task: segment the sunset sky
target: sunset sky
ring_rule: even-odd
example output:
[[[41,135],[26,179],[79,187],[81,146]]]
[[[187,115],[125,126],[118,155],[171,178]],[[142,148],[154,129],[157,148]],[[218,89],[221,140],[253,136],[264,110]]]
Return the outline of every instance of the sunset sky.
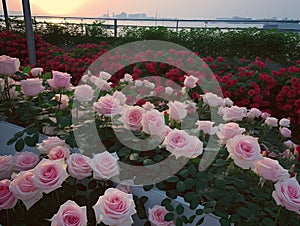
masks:
[[[214,18],[219,17],[246,16],[254,18],[270,18],[275,16],[279,18],[286,17],[297,19],[300,19],[300,0],[214,0],[150,0],[152,1],[144,0],[145,1],[139,0],[30,0],[32,12],[33,15],[55,15],[66,16],[70,15],[75,16],[98,17],[108,12],[111,16],[113,12],[117,14],[121,12],[132,13],[147,13],[148,16],[155,16],[156,12],[159,17],[186,18]],[[9,11],[22,11],[21,0],[6,0]],[[2,1],[0,4],[2,11]]]

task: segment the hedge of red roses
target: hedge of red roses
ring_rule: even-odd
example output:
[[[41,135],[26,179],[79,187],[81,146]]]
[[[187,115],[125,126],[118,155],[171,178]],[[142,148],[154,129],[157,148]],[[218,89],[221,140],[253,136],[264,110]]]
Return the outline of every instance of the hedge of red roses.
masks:
[[[229,97],[234,101],[236,105],[251,108],[256,108],[280,118],[286,117],[290,117],[293,127],[293,133],[296,139],[300,139],[299,127],[300,123],[300,60],[293,65],[285,68],[270,69],[268,65],[272,63],[269,59],[263,60],[258,57],[254,60],[240,59],[229,59],[221,57],[214,58],[207,57],[202,59],[212,71],[219,82],[225,97]],[[146,52],[132,55],[119,51],[116,55],[106,57],[101,66],[102,71],[117,71],[111,80],[114,84],[126,73],[132,74],[133,78],[137,78],[141,76],[162,75],[173,81],[183,82],[185,73],[195,74],[193,59],[188,56],[189,52],[170,50],[168,54],[168,64],[152,61],[155,57],[150,49]],[[98,44],[81,44],[67,51],[43,41],[40,36],[36,35],[36,42],[37,65],[47,71],[63,71],[72,74],[72,83],[76,85],[88,67],[100,56],[108,51],[109,48],[104,41]],[[0,34],[0,45],[1,49],[0,54],[4,54],[21,59],[21,65],[28,65],[29,62],[26,45],[26,39],[20,35],[14,34],[8,31]],[[196,88],[190,95],[196,100],[203,91]],[[178,69],[183,64],[189,67],[190,71],[184,72]],[[128,62],[130,66],[123,68],[119,61]],[[134,61],[140,61],[140,63],[129,63]],[[164,53],[155,53],[158,55]]]

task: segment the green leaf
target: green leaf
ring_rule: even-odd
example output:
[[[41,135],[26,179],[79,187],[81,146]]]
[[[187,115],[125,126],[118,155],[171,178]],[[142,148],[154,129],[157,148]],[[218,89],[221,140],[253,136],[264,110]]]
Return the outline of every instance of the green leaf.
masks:
[[[179,178],[176,176],[173,176],[169,177],[166,181],[171,183],[175,183],[175,182],[179,181]]]
[[[197,226],[201,225],[204,221],[204,217],[201,218],[201,220],[200,218],[196,224],[196,226]]]
[[[22,151],[25,145],[25,143],[23,139],[20,139],[16,142],[15,146],[15,150],[18,152]]]
[[[202,215],[204,211],[202,210],[204,209],[197,209],[196,212],[197,215]]]
[[[20,131],[14,134],[14,137],[19,138],[23,136],[26,131],[27,130],[24,130]]]
[[[164,218],[166,222],[167,221],[173,221],[174,219],[174,213],[167,213]]]
[[[38,136],[31,136],[33,137],[29,136],[26,136],[24,139],[26,145],[30,147],[35,147],[38,141]]]
[[[38,128],[36,127],[28,127],[30,128],[26,128],[26,131],[28,135],[31,135],[38,132]]]
[[[22,72],[28,74],[31,72],[31,67],[30,66],[26,66],[23,70]]]
[[[143,187],[145,191],[148,191],[152,189],[153,187],[152,183],[151,185],[144,185]]]
[[[186,189],[185,183],[181,181],[179,181],[176,185],[176,190],[177,188],[178,192],[184,192]]]
[[[16,142],[17,138],[15,137],[10,138],[7,142],[7,145],[11,145]]]
[[[147,202],[148,201],[148,197],[144,196],[143,195],[140,199],[140,203],[143,204]]]
[[[231,223],[228,219],[222,218],[219,220],[222,226],[230,226],[231,224]],[[271,225],[270,223],[269,225]]]
[[[177,204],[176,211],[178,215],[182,215],[184,211],[184,207],[180,204],[178,206]]]
[[[183,224],[183,219],[181,217],[177,217],[176,220],[176,226],[182,226]]]
[[[243,207],[239,207],[241,208],[238,208],[236,212],[240,215],[246,218],[247,218],[251,215],[251,211],[250,213],[249,209]]]

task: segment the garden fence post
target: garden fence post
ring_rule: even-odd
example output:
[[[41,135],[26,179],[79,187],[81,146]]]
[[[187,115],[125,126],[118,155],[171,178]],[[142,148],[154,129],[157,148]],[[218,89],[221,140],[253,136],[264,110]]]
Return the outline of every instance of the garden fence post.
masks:
[[[114,36],[116,39],[117,35],[117,19],[114,19]]]
[[[30,64],[35,66],[36,64],[36,59],[35,42],[34,33],[33,31],[31,13],[29,0],[22,0],[23,11],[25,24],[26,29],[26,33],[27,45],[29,57]]]
[[[9,30],[10,28],[9,20],[8,13],[7,9],[6,0],[2,0],[3,11],[4,13],[5,20],[6,30]]]

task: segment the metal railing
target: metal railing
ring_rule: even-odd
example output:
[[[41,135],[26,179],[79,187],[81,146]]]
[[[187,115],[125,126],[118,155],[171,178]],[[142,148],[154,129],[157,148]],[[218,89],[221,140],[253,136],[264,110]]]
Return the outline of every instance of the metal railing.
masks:
[[[223,30],[238,29],[238,30],[247,28],[251,27],[255,27],[259,29],[264,29],[264,25],[274,25],[269,27],[276,29],[275,25],[280,25],[287,24],[299,27],[298,30],[287,26],[286,28],[276,28],[282,31],[293,31],[300,32],[300,24],[300,20],[283,20],[261,19],[217,19],[168,19],[160,18],[162,19],[154,18],[113,18],[97,17],[93,17],[51,16],[46,16],[40,15],[38,16],[33,16],[33,21],[37,23],[45,21],[50,23],[61,24],[68,24],[70,21],[74,24],[90,24],[96,21],[101,22],[109,29],[113,30],[113,34],[116,38],[118,35],[118,28],[125,27],[145,27],[162,26],[171,29],[175,30],[177,33],[180,29],[203,28],[215,28],[217,27]],[[10,18],[15,19],[23,19],[23,15],[10,15]],[[4,17],[1,14],[0,17]]]

